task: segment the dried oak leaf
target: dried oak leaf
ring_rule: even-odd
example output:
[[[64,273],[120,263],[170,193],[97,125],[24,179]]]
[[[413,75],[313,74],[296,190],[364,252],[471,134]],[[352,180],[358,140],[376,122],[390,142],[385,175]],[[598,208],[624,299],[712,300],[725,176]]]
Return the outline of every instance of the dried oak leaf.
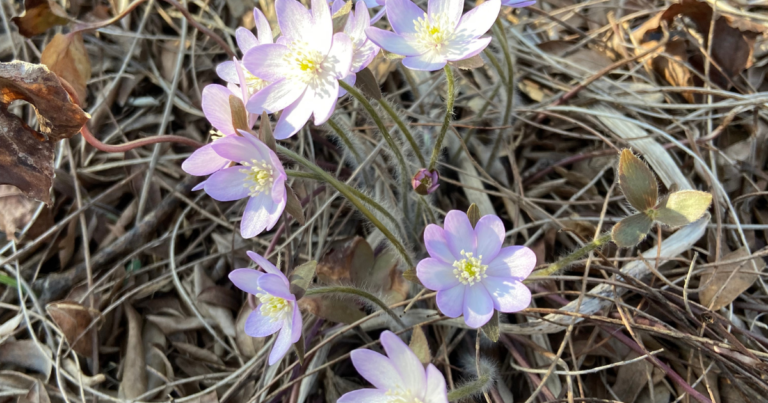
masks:
[[[18,27],[20,33],[28,38],[45,32],[50,28],[57,25],[66,25],[70,20],[65,10],[55,2],[50,0],[25,0],[24,6],[26,10],[19,16],[13,17],[12,20]]]
[[[49,190],[52,184],[53,172],[54,142],[64,138],[69,138],[78,133],[90,116],[74,103],[61,85],[56,75],[43,65],[16,61],[8,63],[0,63],[0,142],[5,145],[0,148],[0,184],[9,184],[17,187],[28,196],[51,205]],[[23,100],[33,105],[36,111],[39,131],[33,129],[8,110],[9,105],[16,100]]]
[[[91,64],[83,41],[82,34],[77,32],[66,34],[56,34],[46,46],[41,55],[41,63],[47,66],[51,71],[71,84],[82,104],[86,99],[86,85],[91,77]]]
[[[82,355],[90,357],[93,352],[93,339],[89,331],[86,330],[94,320],[98,320],[100,314],[97,310],[86,307],[74,301],[59,301],[47,305],[46,310],[56,324],[62,331],[67,341],[71,346],[73,350]],[[96,326],[91,329],[99,329]]]

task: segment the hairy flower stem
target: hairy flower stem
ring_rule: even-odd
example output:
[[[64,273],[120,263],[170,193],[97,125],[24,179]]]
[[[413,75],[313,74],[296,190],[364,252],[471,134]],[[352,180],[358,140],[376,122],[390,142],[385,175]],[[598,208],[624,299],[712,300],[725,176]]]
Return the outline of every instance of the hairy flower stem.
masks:
[[[490,376],[486,374],[481,376],[474,381],[467,384],[451,391],[448,394],[448,399],[450,402],[459,401],[476,395],[483,392],[486,388],[491,380]]]
[[[502,127],[509,124],[514,98],[514,64],[509,50],[509,46],[503,28],[501,19],[498,19],[494,25],[496,37],[499,38],[506,65],[508,70],[506,76],[500,72],[500,76],[506,85],[507,91],[507,96],[505,110],[502,121]],[[499,131],[493,147],[491,148],[489,157],[484,167],[487,171],[496,155],[496,151],[500,146],[503,135],[503,131]]]
[[[375,296],[367,292],[354,287],[334,286],[326,287],[308,289],[304,296],[324,294],[351,294],[365,299],[378,306],[384,311],[400,326],[404,329],[407,327],[395,312],[390,309],[386,304]]]
[[[345,132],[334,119],[330,118],[326,123],[336,134],[342,141],[354,156],[356,161],[356,164],[360,164],[363,160],[361,156],[358,152]]]
[[[446,108],[446,113],[444,117],[443,124],[435,145],[430,161],[429,168],[430,171],[434,170],[441,151],[442,143],[447,132],[452,118],[455,99],[455,80],[449,64],[444,67],[448,89]]]
[[[608,232],[577,250],[554,263],[545,269],[533,272],[529,277],[529,280],[536,277],[547,276],[555,273],[587,255],[589,253],[603,246],[611,241],[611,233]]]
[[[421,164],[421,166],[425,166],[426,163],[421,151],[412,134],[405,124],[400,118],[392,107],[385,99],[378,100],[378,102],[385,110],[396,124],[406,138]]]
[[[351,191],[349,186],[340,181],[319,167],[295,152],[280,145],[277,145],[277,150],[282,154],[287,156],[314,173],[325,182],[332,186],[346,198],[379,229],[382,233],[394,246],[403,259],[409,267],[415,267],[405,248],[402,244],[391,232],[391,231],[378,220],[358,197]]]

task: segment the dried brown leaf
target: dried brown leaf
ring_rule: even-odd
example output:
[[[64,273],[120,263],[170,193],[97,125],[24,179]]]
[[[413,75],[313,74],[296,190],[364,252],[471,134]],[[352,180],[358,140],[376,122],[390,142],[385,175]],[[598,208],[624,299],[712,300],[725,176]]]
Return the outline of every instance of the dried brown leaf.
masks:
[[[618,167],[619,183],[620,187],[630,205],[640,212],[644,212],[652,208],[656,205],[658,197],[658,187],[655,176],[648,166],[636,156],[628,149],[622,150]]]
[[[422,364],[425,365],[429,364],[432,360],[432,358],[428,342],[424,333],[420,326],[415,326],[412,333],[411,339],[409,345],[410,349],[414,352],[419,359]]]
[[[136,399],[147,391],[147,373],[145,365],[145,356],[142,339],[142,319],[138,312],[128,303],[124,303],[123,305],[128,322],[126,353],[123,359],[124,370],[118,393],[119,398],[130,400]]]
[[[197,299],[199,302],[203,302],[220,307],[232,310],[237,310],[240,305],[230,289],[219,286],[214,286],[203,289],[201,293],[197,295]]]
[[[353,237],[355,238],[337,241],[331,244],[329,251],[320,261],[317,265],[317,276],[321,283],[328,284],[347,284],[351,283],[357,285],[369,280],[368,271],[373,267],[375,259],[373,251],[368,243],[362,237]]]
[[[98,320],[100,315],[99,311],[84,306],[74,301],[60,301],[48,304],[46,310],[56,324],[62,331],[67,341],[71,346],[74,351],[85,356],[90,357],[93,352],[93,338],[89,331],[85,332],[94,320]]]
[[[378,101],[383,98],[378,82],[372,71],[367,67],[356,74],[356,80],[355,85],[362,93],[368,97]]]
[[[707,285],[700,293],[700,300],[703,305],[716,311],[729,304],[754,284],[760,273],[765,267],[765,262],[760,256],[752,259],[746,259],[750,256],[747,252],[746,248],[742,248],[727,254],[720,259],[723,261],[742,260],[738,262],[721,264],[703,273],[701,277],[701,283]],[[758,271],[753,269],[753,262]]]
[[[7,185],[0,185],[0,232],[4,232],[9,239],[16,240],[15,233],[28,225],[33,218],[39,204],[35,201],[23,195],[20,190],[15,187]],[[43,209],[25,234],[27,239],[33,239],[42,233],[53,225],[53,220],[49,209]]]
[[[70,20],[65,10],[55,2],[51,0],[25,0],[24,5],[25,11],[19,16],[13,17],[12,20],[18,27],[20,33],[28,38],[45,32],[52,27],[58,25],[66,25]]]
[[[81,103],[85,102],[87,94],[86,90],[86,86],[91,77],[91,63],[85,47],[81,33],[71,33],[67,34],[56,34],[46,46],[41,55],[41,63],[45,65],[53,72],[65,80],[74,88]]]
[[[33,370],[44,375],[46,380],[50,378],[52,367],[52,355],[50,350],[45,344],[39,344],[34,340],[20,340],[16,341],[7,341],[0,346],[0,363],[11,364],[27,369]]]
[[[195,346],[191,344],[180,342],[172,342],[171,344],[178,350],[183,353],[194,359],[203,361],[209,363],[224,366],[223,361],[214,353],[208,350]]]
[[[365,317],[365,313],[350,299],[340,299],[337,297],[324,297],[320,295],[306,296],[298,301],[299,306],[302,311],[310,312],[315,316],[337,323],[351,324]]]
[[[302,226],[305,222],[305,218],[303,209],[300,201],[290,186],[286,182],[285,186],[287,202],[286,201],[285,211],[289,214]]]

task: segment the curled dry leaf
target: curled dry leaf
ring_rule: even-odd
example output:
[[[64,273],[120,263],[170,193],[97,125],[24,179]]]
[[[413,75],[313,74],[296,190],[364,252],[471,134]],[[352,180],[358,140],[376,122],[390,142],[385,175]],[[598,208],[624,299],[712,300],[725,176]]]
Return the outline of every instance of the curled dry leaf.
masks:
[[[16,240],[15,233],[26,227],[34,217],[39,204],[33,200],[26,197],[17,188],[7,185],[0,185],[0,232],[4,232],[9,239]],[[53,225],[53,220],[49,209],[43,209],[25,234],[27,239],[33,239],[35,238]]]
[[[147,391],[147,376],[145,364],[145,357],[142,340],[142,319],[138,312],[128,303],[123,304],[128,322],[126,353],[123,359],[124,365],[123,377],[120,384],[118,394],[119,398],[123,399],[132,400],[143,394]]]
[[[74,301],[61,301],[48,304],[46,310],[56,324],[62,331],[67,341],[71,346],[74,351],[85,356],[90,357],[93,351],[93,339],[89,331],[85,332],[94,320],[99,320],[100,312],[94,309],[88,308]]]
[[[17,314],[17,315],[9,319],[0,325],[0,343],[2,343],[9,335],[13,333],[15,329],[19,326],[23,318],[23,314]]]
[[[78,32],[74,32],[66,34],[56,34],[46,46],[41,55],[41,63],[45,65],[53,72],[68,82],[76,92],[79,100],[82,104],[86,99],[86,85],[91,77],[91,64],[83,41],[82,34]]]
[[[0,63],[0,141],[4,146],[0,148],[0,183],[16,186],[26,195],[51,205],[49,190],[52,184],[53,172],[53,143],[64,138],[69,138],[78,133],[89,117],[80,107],[74,104],[54,73],[44,66],[18,61],[7,63]],[[25,101],[34,106],[39,124],[39,132],[34,130],[7,109],[11,103],[18,100]]]
[[[44,375],[46,382],[50,377],[53,363],[52,354],[49,348],[43,344],[39,344],[34,340],[20,340],[18,341],[7,341],[0,346],[0,363],[11,364],[38,372]]]
[[[45,32],[52,27],[58,25],[66,25],[70,20],[64,9],[55,2],[50,0],[25,0],[24,5],[25,11],[19,16],[13,17],[12,20],[17,26],[21,34],[28,38]]]
[[[735,261],[737,262],[721,264],[701,274],[701,283],[705,287],[700,293],[700,300],[703,306],[708,307],[713,310],[717,310],[729,304],[754,284],[760,273],[765,267],[765,262],[761,257],[749,258],[746,248],[743,247],[722,257],[722,261]]]

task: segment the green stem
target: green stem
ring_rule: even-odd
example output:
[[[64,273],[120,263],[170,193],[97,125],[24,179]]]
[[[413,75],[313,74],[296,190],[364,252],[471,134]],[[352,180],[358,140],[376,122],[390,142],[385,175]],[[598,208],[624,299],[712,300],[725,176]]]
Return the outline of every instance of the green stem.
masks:
[[[378,102],[390,116],[404,135],[414,151],[418,158],[422,166],[425,166],[426,164],[425,160],[412,134],[400,117],[399,117],[394,109],[389,104],[385,99],[378,100]]]
[[[533,278],[551,275],[568,266],[574,262],[582,258],[591,252],[610,242],[612,238],[609,231],[581,248],[566,256],[551,265],[545,269],[534,272],[528,278],[529,280]]]
[[[18,286],[16,280],[12,277],[1,274],[0,275],[0,284],[3,284],[10,287],[14,287],[14,288]]]
[[[345,132],[334,119],[329,119],[326,123],[328,124],[342,141],[354,156],[357,164],[361,164],[363,160],[361,156],[358,152]]]
[[[506,77],[500,73],[501,80],[505,82],[507,90],[507,96],[505,110],[502,121],[502,126],[508,126],[514,100],[514,64],[509,49],[508,43],[504,34],[501,20],[498,18],[494,25],[496,36],[501,43],[501,47],[508,70]],[[500,130],[492,148],[491,148],[489,157],[485,164],[485,170],[489,169],[491,162],[495,159],[496,151],[500,146],[504,131]]]
[[[400,326],[404,329],[407,327],[398,316],[395,312],[390,309],[385,303],[373,295],[365,291],[353,287],[335,286],[328,287],[314,288],[306,291],[305,296],[324,294],[351,294],[365,299],[377,305],[384,311]]]
[[[491,379],[488,375],[482,375],[481,377],[472,382],[453,390],[448,393],[448,400],[451,402],[457,401],[471,397],[483,392],[487,386]]]
[[[404,247],[388,228],[383,225],[379,219],[375,217],[359,198],[355,196],[354,192],[350,190],[351,188],[311,162],[300,155],[278,144],[277,149],[280,153],[289,157],[315,174],[324,181],[333,187],[343,195],[381,231],[395,247],[409,267],[414,267],[413,263]]]
[[[434,170],[441,151],[442,143],[450,125],[453,113],[453,108],[455,100],[455,84],[454,77],[449,64],[446,64],[444,68],[448,89],[446,109],[446,112],[441,130],[437,139],[431,158],[429,168],[430,171]]]

